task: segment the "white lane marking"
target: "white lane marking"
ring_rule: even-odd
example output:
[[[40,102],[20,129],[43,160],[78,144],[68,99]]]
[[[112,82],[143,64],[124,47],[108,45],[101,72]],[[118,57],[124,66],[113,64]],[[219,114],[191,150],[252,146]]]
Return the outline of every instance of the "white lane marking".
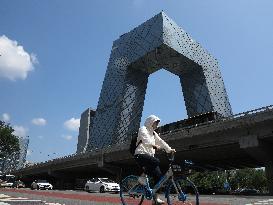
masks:
[[[255,202],[254,202],[250,204],[244,204],[247,205],[273,205],[273,199],[268,199],[266,200],[262,200]]]
[[[25,201],[30,202],[41,202],[41,200],[33,200],[23,197],[12,197],[8,195],[2,194],[0,194],[0,201],[1,203],[6,202],[27,202]]]
[[[12,197],[8,195],[2,194],[0,194],[0,205],[11,205],[7,203],[4,202],[21,202],[25,201],[32,202],[41,202],[41,200],[32,200],[27,198],[19,197]],[[54,203],[43,201],[45,205],[64,205],[66,204]]]
[[[8,197],[5,199],[14,200],[25,200],[29,198],[17,197]],[[0,200],[1,200],[1,199],[0,198]]]
[[[23,199],[0,199],[0,201],[5,202],[41,202],[41,200],[37,200]]]
[[[0,194],[0,198],[9,197],[11,196],[9,196],[4,194]]]

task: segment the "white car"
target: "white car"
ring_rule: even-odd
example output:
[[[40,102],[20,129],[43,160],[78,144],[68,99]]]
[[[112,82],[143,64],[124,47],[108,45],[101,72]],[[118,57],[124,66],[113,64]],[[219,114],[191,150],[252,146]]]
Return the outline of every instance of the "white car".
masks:
[[[1,184],[0,182],[0,187],[12,187],[13,186],[13,182],[2,182]]]
[[[52,184],[51,184],[45,180],[36,180],[31,184],[31,188],[32,190],[35,189],[39,190],[40,189],[45,189],[52,190],[53,188]]]
[[[85,191],[89,192],[92,191],[99,191],[100,193],[109,192],[114,192],[118,193],[120,190],[120,185],[115,182],[107,178],[92,178],[92,179],[87,181],[85,185]]]

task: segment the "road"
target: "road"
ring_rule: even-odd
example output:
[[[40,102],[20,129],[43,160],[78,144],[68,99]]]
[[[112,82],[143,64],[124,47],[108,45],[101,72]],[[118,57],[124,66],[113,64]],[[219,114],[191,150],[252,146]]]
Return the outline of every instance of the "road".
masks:
[[[16,189],[8,188],[2,188],[0,191],[0,205],[91,205],[95,204],[102,205],[109,205],[120,204],[119,194],[105,193],[89,193],[82,191],[78,191],[68,190],[64,191],[56,190],[49,191],[45,190]],[[222,195],[201,195],[200,200],[200,205],[273,205],[273,197],[267,196],[244,196]],[[144,204],[151,204],[151,201],[148,201]],[[164,199],[163,195],[161,198]]]

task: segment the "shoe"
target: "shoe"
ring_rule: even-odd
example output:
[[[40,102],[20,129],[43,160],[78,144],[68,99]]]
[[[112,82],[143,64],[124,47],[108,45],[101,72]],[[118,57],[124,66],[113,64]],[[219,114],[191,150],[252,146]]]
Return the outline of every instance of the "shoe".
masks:
[[[157,198],[156,201],[157,204],[164,204],[166,202],[164,201],[159,198]]]
[[[158,205],[165,204],[165,201],[161,200],[162,199],[157,199],[155,203],[155,201],[152,201],[152,205]]]
[[[146,183],[146,177],[140,176],[138,179],[139,184],[144,185],[145,187]]]
[[[155,205],[163,204],[166,202],[162,200],[158,197],[157,193],[155,196],[155,201],[154,199],[152,204]]]

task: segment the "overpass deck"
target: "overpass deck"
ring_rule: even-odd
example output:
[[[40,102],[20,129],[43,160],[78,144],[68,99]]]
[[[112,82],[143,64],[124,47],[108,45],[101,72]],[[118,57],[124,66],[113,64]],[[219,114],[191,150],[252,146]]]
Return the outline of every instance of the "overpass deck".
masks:
[[[171,146],[177,150],[176,159],[180,161],[185,159],[189,159],[195,162],[203,164],[206,168],[217,169],[228,169],[265,166],[273,161],[273,153],[272,149],[273,141],[273,105],[238,114],[225,118],[170,131],[162,134],[161,137],[167,141]],[[104,171],[112,173],[116,173],[119,167],[130,172],[135,170],[134,161],[129,152],[129,142],[112,145],[101,150],[95,150],[83,154],[73,155],[44,162],[12,172],[15,174],[25,176],[34,176],[47,174],[50,175],[61,173],[73,173],[77,175],[89,175],[92,173],[100,173]],[[162,154],[158,155],[162,160],[163,164],[167,163]]]

